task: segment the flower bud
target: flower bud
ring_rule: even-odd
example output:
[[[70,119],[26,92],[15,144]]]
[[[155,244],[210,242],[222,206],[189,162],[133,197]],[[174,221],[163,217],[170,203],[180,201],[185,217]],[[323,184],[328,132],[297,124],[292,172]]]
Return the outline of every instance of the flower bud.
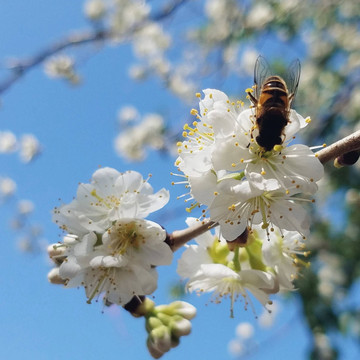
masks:
[[[160,312],[157,314],[157,318],[161,320],[164,325],[168,326],[172,320],[172,316],[166,314],[162,312]]]
[[[158,359],[164,354],[163,352],[158,349],[152,340],[148,336],[147,343],[147,347],[150,354],[153,358]]]
[[[191,330],[191,325],[190,321],[184,318],[179,319],[181,320],[175,321],[171,324],[171,334],[178,338],[181,336],[184,336],[190,334]]]
[[[152,316],[148,318],[146,322],[146,329],[149,333],[150,332],[154,329],[162,325],[163,325],[162,321],[156,317],[154,316]]]
[[[66,281],[60,277],[59,272],[59,268],[57,267],[52,269],[51,269],[47,277],[48,277],[48,281],[53,284],[60,284],[64,285]]]
[[[340,168],[343,166],[350,166],[355,164],[358,160],[360,155],[360,151],[359,150],[355,150],[341,155],[335,159],[334,164],[335,167]]]
[[[155,346],[158,350],[164,353],[170,350],[171,348],[171,338],[170,331],[168,327],[164,325],[162,325],[152,330],[149,335]]]
[[[184,318],[189,320],[195,317],[196,315],[196,308],[192,305],[184,301],[176,301],[170,304],[176,308],[176,313],[180,315]]]
[[[47,250],[49,257],[56,265],[60,265],[63,261],[65,257],[66,256],[62,256],[64,253],[66,248],[63,246],[59,244],[52,244],[48,246]]]

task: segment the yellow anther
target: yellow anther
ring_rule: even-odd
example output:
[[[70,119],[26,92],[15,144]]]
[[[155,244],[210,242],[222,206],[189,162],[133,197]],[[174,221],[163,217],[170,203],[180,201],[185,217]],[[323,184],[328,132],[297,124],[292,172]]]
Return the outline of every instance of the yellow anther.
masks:
[[[197,98],[201,98],[201,94],[200,93],[196,93],[195,95]]]
[[[284,147],[281,145],[275,145],[273,148],[275,151],[280,152],[282,151]]]
[[[244,91],[247,93],[253,93],[254,90],[252,88],[248,88]]]
[[[198,110],[193,108],[192,110],[191,108],[190,114],[193,115],[197,115],[198,114]]]

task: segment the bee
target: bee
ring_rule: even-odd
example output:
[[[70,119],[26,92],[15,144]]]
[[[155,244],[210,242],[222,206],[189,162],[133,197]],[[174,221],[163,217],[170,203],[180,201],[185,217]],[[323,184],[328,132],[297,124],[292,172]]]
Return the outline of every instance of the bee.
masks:
[[[259,56],[256,61],[254,71],[254,95],[248,91],[249,98],[255,107],[255,114],[256,124],[253,129],[258,128],[259,135],[255,139],[258,145],[262,147],[265,151],[271,151],[275,145],[280,145],[285,141],[284,128],[289,123],[290,111],[291,105],[295,97],[299,82],[301,66],[298,59],[292,62],[288,69],[285,77],[286,81],[281,77],[277,75],[273,75],[267,62],[264,57]]]

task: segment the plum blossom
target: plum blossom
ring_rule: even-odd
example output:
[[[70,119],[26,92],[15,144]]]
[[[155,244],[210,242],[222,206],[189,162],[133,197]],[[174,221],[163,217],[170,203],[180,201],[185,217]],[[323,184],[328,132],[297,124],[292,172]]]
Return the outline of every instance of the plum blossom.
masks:
[[[185,125],[183,134],[186,139],[178,144],[178,157],[175,164],[184,174],[190,190],[188,201],[193,200],[190,210],[199,204],[207,206],[211,221],[220,223],[221,233],[227,240],[234,240],[246,229],[252,229],[253,225],[260,224],[267,234],[276,226],[289,231],[297,231],[302,237],[306,237],[309,231],[309,223],[305,209],[298,203],[313,202],[312,197],[317,190],[317,183],[323,176],[323,166],[309,147],[301,144],[291,144],[297,132],[311,123],[309,118],[304,118],[293,110],[290,111],[289,120],[283,131],[283,143],[268,151],[256,143],[258,132],[253,109],[244,109],[243,101],[231,101],[225,93],[214,89],[205,89],[204,98],[199,100],[199,110],[194,109],[190,111],[196,118],[192,125]]]
[[[245,306],[250,302],[249,293],[252,293],[259,302],[265,306],[270,302],[269,297],[269,293],[276,293],[278,290],[277,280],[273,273],[268,271],[260,258],[256,266],[251,261],[250,253],[256,249],[258,244],[255,244],[251,247],[236,247],[234,251],[230,251],[225,239],[218,234],[213,236],[210,231],[196,238],[197,245],[187,245],[185,250],[178,262],[177,272],[183,278],[189,279],[186,285],[187,290],[191,292],[195,291],[199,293],[208,292],[214,292],[215,302],[219,302],[222,297],[229,297],[231,301],[231,314],[233,317],[233,309],[234,303],[240,295],[245,299]],[[189,226],[194,223],[195,219],[191,218],[187,220]]]
[[[229,297],[231,301],[231,315],[233,311],[234,303],[238,297],[244,297],[246,307],[250,301],[249,292],[266,308],[271,302],[268,295],[284,290],[293,290],[293,281],[297,276],[301,264],[307,264],[297,256],[307,256],[302,239],[297,232],[283,231],[282,235],[277,227],[269,239],[262,236],[261,228],[256,226],[253,231],[249,232],[245,241],[228,242],[220,235],[217,229],[214,235],[210,230],[196,238],[196,244],[185,245],[186,249],[179,260],[177,271],[180,276],[188,279],[186,289],[191,292],[195,291],[200,294],[206,292],[212,292],[216,303],[225,297]],[[193,218],[188,218],[186,223],[190,226],[199,221]]]
[[[57,249],[65,249],[57,254],[60,258],[58,274],[64,281],[66,287],[76,287],[83,286],[89,302],[103,294],[104,303],[113,303],[124,305],[134,296],[151,294],[157,287],[157,272],[155,267],[159,265],[169,265],[172,260],[172,252],[170,248],[164,241],[166,237],[166,232],[160,225],[144,219],[152,212],[162,208],[168,201],[169,195],[165,188],[154,194],[151,186],[139,173],[132,171],[121,173],[111,168],[103,168],[94,173],[90,184],[80,184],[78,189],[77,196],[70,204],[61,206],[54,210],[53,220],[64,230],[69,233],[65,235],[62,243],[54,245],[53,259],[55,262]]]

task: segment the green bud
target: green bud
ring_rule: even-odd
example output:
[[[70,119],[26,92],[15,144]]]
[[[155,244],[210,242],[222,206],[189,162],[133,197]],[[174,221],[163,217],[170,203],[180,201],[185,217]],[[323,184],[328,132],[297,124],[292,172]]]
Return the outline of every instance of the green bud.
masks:
[[[147,332],[151,332],[154,329],[162,325],[163,325],[162,321],[156,317],[154,316],[150,316],[146,321],[146,328]]]
[[[160,319],[164,325],[168,326],[169,324],[172,320],[172,316],[162,313],[158,313],[157,316]]]

